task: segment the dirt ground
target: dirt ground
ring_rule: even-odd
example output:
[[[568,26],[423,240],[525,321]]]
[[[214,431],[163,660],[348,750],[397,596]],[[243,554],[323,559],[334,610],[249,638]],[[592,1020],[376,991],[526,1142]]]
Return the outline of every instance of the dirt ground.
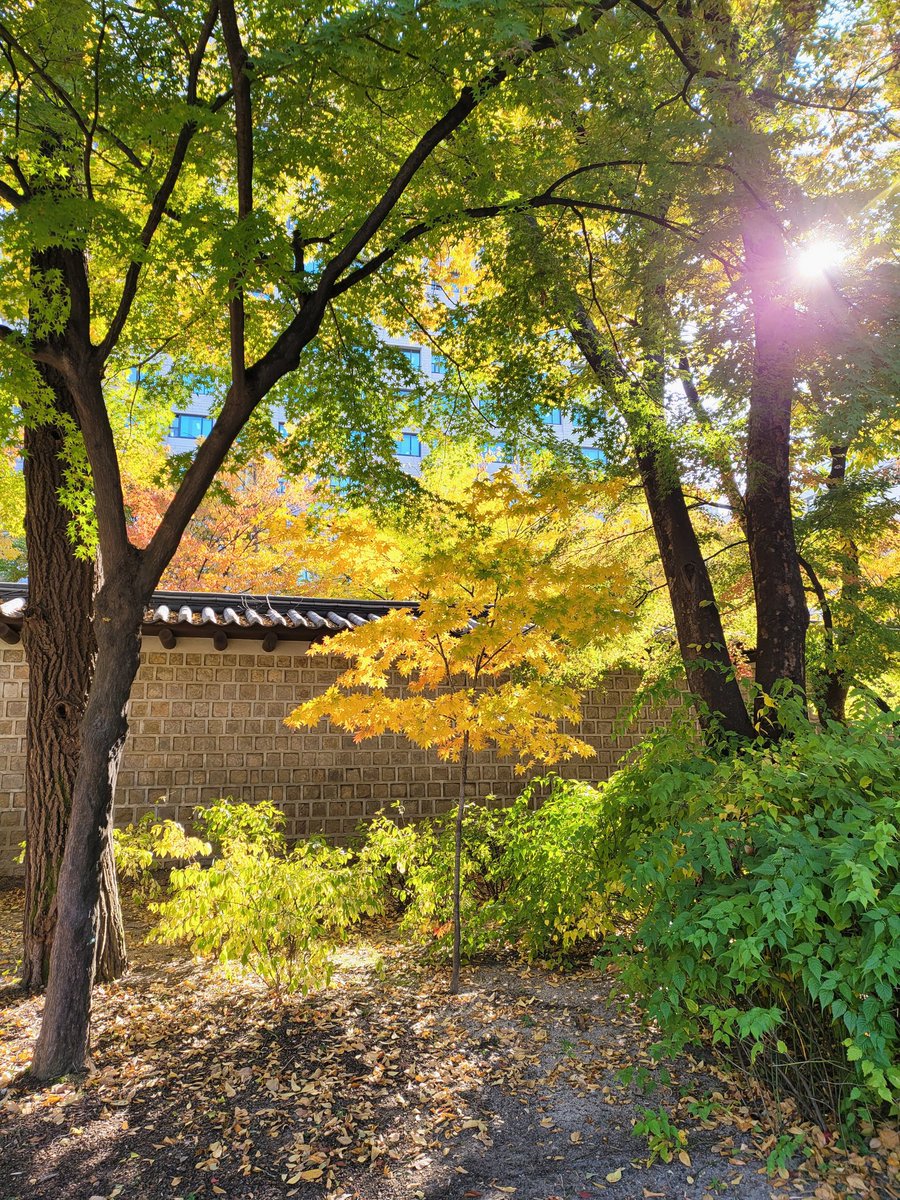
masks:
[[[613,995],[615,976],[585,969],[562,975],[511,960],[467,967],[460,997],[447,996],[447,972],[398,940],[389,926],[371,930],[343,952],[330,988],[278,1006],[253,981],[230,982],[216,967],[193,961],[182,952],[143,943],[141,914],[130,914],[132,967],[124,979],[96,992],[93,1073],[39,1088],[25,1074],[42,1001],[24,996],[14,986],[21,894],[0,893],[0,960],[7,984],[0,998],[0,1195],[3,1200],[190,1200],[223,1196],[238,1200],[327,1197],[360,1200],[589,1200],[700,1200],[780,1197],[900,1197],[900,1138],[894,1129],[871,1130],[872,1148],[839,1150],[830,1134],[799,1123],[789,1108],[702,1062],[685,1059],[667,1065],[668,1077],[653,1065],[638,1011]],[[662,1109],[669,1124],[654,1155],[647,1134],[631,1127]],[[621,1069],[635,1070],[627,1087]]]

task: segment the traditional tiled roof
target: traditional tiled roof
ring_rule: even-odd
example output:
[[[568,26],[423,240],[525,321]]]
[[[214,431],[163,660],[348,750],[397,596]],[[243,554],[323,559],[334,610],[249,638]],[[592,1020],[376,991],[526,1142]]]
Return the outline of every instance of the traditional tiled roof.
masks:
[[[164,645],[172,646],[180,636],[210,637],[223,649],[231,637],[262,639],[265,648],[273,649],[279,640],[316,641],[335,633],[369,623],[395,609],[410,606],[399,602],[217,593],[160,591],[155,593],[145,613],[142,628],[144,635],[157,634]],[[16,642],[28,598],[27,584],[0,584],[0,638]]]

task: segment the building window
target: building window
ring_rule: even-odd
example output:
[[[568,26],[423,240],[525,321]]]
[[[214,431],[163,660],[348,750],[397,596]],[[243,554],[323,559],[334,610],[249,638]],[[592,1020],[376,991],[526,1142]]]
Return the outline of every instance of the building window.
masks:
[[[282,421],[277,421],[277,431],[278,435],[282,438],[286,436],[286,422]]]
[[[396,453],[401,456],[418,457],[422,457],[422,444],[418,435],[411,433],[404,433],[398,441],[397,449]]]
[[[545,424],[549,426],[562,426],[562,416],[560,408],[541,408],[540,413]]]
[[[437,353],[432,353],[431,360],[431,370],[432,374],[436,374],[443,375],[447,373],[448,367],[447,359],[444,355]]]
[[[213,428],[214,418],[209,416],[181,413],[176,412],[169,436],[176,438],[182,438],[194,440],[208,435]]]
[[[603,453],[598,447],[581,447],[581,454],[590,462],[600,464],[605,461]]]
[[[405,356],[411,367],[417,370],[421,368],[421,350],[418,348],[400,348],[400,353]]]

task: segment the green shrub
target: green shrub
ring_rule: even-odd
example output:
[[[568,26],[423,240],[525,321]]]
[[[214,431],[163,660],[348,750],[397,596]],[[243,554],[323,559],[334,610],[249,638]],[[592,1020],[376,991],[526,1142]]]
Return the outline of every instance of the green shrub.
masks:
[[[503,901],[503,922],[506,936],[530,957],[554,957],[600,940],[632,917],[633,897],[625,897],[622,885],[622,864],[632,848],[655,822],[651,797],[634,787],[627,768],[599,787],[554,777],[534,782],[510,811],[500,871],[508,882]],[[539,807],[530,810],[529,803],[537,789],[546,792]]]
[[[180,862],[185,862],[210,854],[212,849],[209,843],[188,834],[180,823],[168,819],[160,820],[147,813],[137,824],[130,824],[113,832],[115,862],[118,877],[137,895],[145,898],[158,894],[162,889],[154,873]]]
[[[258,976],[278,996],[327,984],[332,970],[332,954],[351,926],[366,915],[380,911],[383,901],[376,876],[353,870],[351,852],[316,841],[303,842],[288,851],[282,832],[284,817],[271,803],[250,805],[224,800],[196,812],[195,818],[219,849],[210,867],[196,863],[171,871],[168,896],[152,906],[160,919],[153,936],[164,942],[185,942],[195,953],[218,958],[227,970],[247,970]]]
[[[624,989],[640,997],[674,1049],[706,1033],[714,1044],[740,1053],[822,1119],[836,1111],[849,1115],[867,1105],[896,1105],[900,1097],[898,1005],[900,982],[900,750],[889,718],[879,717],[851,727],[831,725],[818,729],[794,720],[791,738],[774,747],[759,745],[717,763],[688,756],[674,771],[680,793],[679,816],[641,845],[624,875],[627,891],[644,898],[647,908],[627,946],[631,953],[623,972]],[[660,787],[658,773],[646,786]]]
[[[636,1136],[646,1138],[649,1154],[648,1166],[658,1158],[665,1163],[670,1163],[675,1155],[685,1151],[687,1144],[687,1133],[675,1125],[665,1108],[661,1106],[655,1110],[645,1107],[639,1110],[639,1116],[632,1125],[632,1133]]]
[[[651,807],[655,803],[668,815],[671,803],[670,790],[651,796],[635,783],[628,769],[600,787],[552,776],[532,782],[510,808],[470,806],[464,818],[462,877],[462,951],[468,958],[487,949],[514,946],[529,958],[551,958],[574,952],[613,932],[628,917],[633,898],[623,896],[622,865],[628,854],[660,818]],[[434,942],[439,952],[449,951],[451,934],[454,815],[402,827],[383,812],[364,828],[359,866],[377,875],[403,907],[401,928],[416,937]],[[532,809],[532,802],[541,796],[542,804]]]
[[[379,886],[402,907],[400,926],[404,933],[433,944],[441,955],[450,953],[452,934],[452,890],[454,866],[454,816],[411,824],[398,824],[387,812],[380,812],[361,832],[364,840],[359,852],[358,871],[366,876],[371,886]],[[508,811],[471,805],[464,814],[461,871],[461,952],[466,959],[505,940],[500,902],[506,883],[499,870],[503,840],[509,817]]]

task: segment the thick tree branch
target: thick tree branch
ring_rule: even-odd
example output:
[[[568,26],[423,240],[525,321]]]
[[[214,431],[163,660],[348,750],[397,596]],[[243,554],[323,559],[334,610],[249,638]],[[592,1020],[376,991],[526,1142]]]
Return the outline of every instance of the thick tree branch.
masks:
[[[183,532],[254,409],[266,393],[262,386],[258,362],[246,371],[246,394],[239,398],[233,386],[229,391],[219,415],[210,433],[200,446],[194,459],[184,476],[153,537],[144,551],[140,577],[142,585],[151,590],[178,547]],[[310,300],[289,327],[294,331],[293,341],[298,359],[303,349],[316,336],[323,314],[315,300]],[[282,359],[277,361],[274,382],[293,368]]]
[[[16,208],[20,207],[25,201],[27,197],[19,193],[8,184],[0,179],[0,197],[8,203],[11,207]]]
[[[233,382],[214,427],[199,449],[142,558],[141,585],[150,591],[177,548],[181,535],[254,408],[280,379],[298,366],[303,348],[316,336],[329,301],[337,294],[337,281],[377,233],[420,168],[439,144],[449,138],[488,93],[497,88],[514,70],[539,53],[570,43],[595,25],[616,6],[619,0],[605,0],[588,6],[581,20],[563,31],[537,37],[526,48],[512,53],[477,83],[465,86],[455,104],[425,133],[403,163],[384,193],[347,243],[326,265],[315,293],[305,298],[298,313],[259,360],[246,370],[244,394],[239,396]],[[431,226],[421,222],[415,235],[407,231],[405,245]],[[356,271],[352,279],[358,283],[364,276]]]
[[[691,231],[689,226],[669,221],[665,218],[628,206],[601,203],[576,198],[555,196],[554,191],[561,181],[556,182],[538,196],[510,201],[502,204],[464,207],[427,222],[420,222],[411,226],[380,251],[334,285],[330,294],[335,297],[348,290],[364,278],[373,274],[405,247],[426,233],[460,218],[487,219],[549,207],[561,207],[577,213],[580,208],[644,220],[680,234],[690,240],[699,240]]]

